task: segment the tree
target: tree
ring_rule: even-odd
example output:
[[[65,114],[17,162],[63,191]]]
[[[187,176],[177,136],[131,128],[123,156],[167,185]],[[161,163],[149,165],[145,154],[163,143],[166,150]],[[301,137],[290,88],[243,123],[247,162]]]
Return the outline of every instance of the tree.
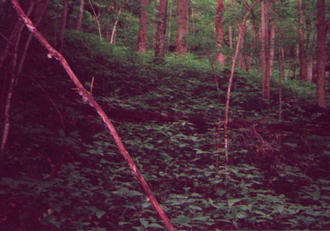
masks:
[[[218,0],[216,14],[215,26],[216,36],[216,43],[217,49],[221,49],[223,46],[223,42],[224,38],[222,24],[222,16],[224,9],[224,1],[222,0]],[[218,64],[219,65],[224,65],[225,63],[226,56],[221,52],[223,51],[218,51],[216,55],[216,61]]]
[[[64,38],[66,26],[67,24],[67,19],[69,7],[68,6],[68,0],[63,0],[63,5],[64,3],[62,14],[62,18],[60,31],[59,40],[59,49],[60,51],[63,47]]]
[[[262,75],[262,89],[263,97],[266,99],[270,99],[270,89],[269,62],[270,58],[269,49],[269,25],[268,4],[267,0],[262,0],[261,3],[261,53]]]
[[[168,1],[166,0],[160,0],[159,3],[159,20],[157,26],[156,42],[155,55],[157,57],[163,57],[165,54],[165,41],[166,25],[167,13],[167,9]]]
[[[166,26],[167,27],[166,32],[167,30],[167,38],[165,42],[167,50],[173,50],[171,43],[172,38],[171,34],[172,36],[172,26],[173,10],[173,0],[168,0],[168,3],[169,7],[168,5],[169,11],[168,16],[166,21],[168,22]]]
[[[76,30],[80,30],[79,31],[81,30],[82,22],[83,15],[84,11],[84,6],[85,2],[84,0],[80,0],[80,3],[78,17],[76,26]]]
[[[0,59],[0,70],[4,67],[4,63],[7,58],[9,58],[9,68],[8,72],[2,70],[2,73],[5,73],[4,77],[9,79],[8,89],[6,93],[5,105],[4,106],[3,119],[4,123],[1,141],[0,146],[0,154],[4,154],[6,143],[7,145],[8,136],[10,128],[11,123],[10,114],[11,108],[14,89],[17,79],[17,72],[18,54],[18,50],[22,34],[24,28],[24,24],[18,19],[11,33],[8,41]],[[29,7],[27,12],[27,16],[31,14],[35,7],[36,2],[32,0],[33,1],[29,1]]]
[[[176,53],[179,54],[185,53],[187,52],[186,35],[188,34],[189,30],[189,0],[178,0],[177,3],[177,23],[178,29],[177,27],[176,42]]]
[[[44,15],[47,10],[49,4],[49,0],[45,0],[38,4],[37,4],[36,8],[34,12],[35,16],[35,25],[38,26],[41,22]],[[17,75],[20,75],[22,71],[25,61],[33,36],[32,34],[29,34],[27,39],[25,43],[24,49],[17,69]]]
[[[115,43],[115,39],[117,30],[117,26],[121,15],[122,11],[125,6],[124,2],[120,4],[119,9],[116,16],[115,23],[114,21],[111,33],[111,36],[109,41],[111,44]]]
[[[231,48],[233,48],[233,29],[231,25],[229,25],[228,28],[228,32],[229,46]],[[229,0],[229,6],[232,7],[232,0]]]
[[[275,43],[276,27],[275,20],[272,20],[271,23],[269,30],[269,79],[271,79],[273,74],[274,59],[275,53]]]
[[[299,59],[300,71],[299,78],[302,80],[307,80],[306,73],[307,73],[306,64],[305,48],[304,47],[305,45],[303,27],[303,7],[302,0],[298,0],[298,25],[299,43]]]
[[[148,13],[148,5],[149,1],[147,0],[141,0],[140,11],[139,31],[138,40],[138,49],[137,49],[139,53],[145,53],[146,51],[147,35],[147,31]]]
[[[259,0],[255,0],[247,10],[241,22],[242,23],[238,23],[238,30],[239,28],[235,51],[232,60],[230,76],[228,82],[227,92],[226,97],[225,111],[224,120],[224,147],[226,163],[228,163],[229,159],[229,112],[231,93],[233,82],[235,69],[236,61],[238,57],[239,52],[241,48],[241,40],[245,32],[246,28],[246,22],[248,17],[251,12],[251,11],[258,1]]]
[[[325,84],[326,80],[325,76],[326,58],[326,37],[327,27],[325,21],[325,0],[318,0],[317,3],[317,9],[318,7],[317,14],[317,90],[316,92],[318,105],[322,108],[326,108],[326,97]]]
[[[157,0],[155,0],[154,3],[153,13],[152,24],[152,49],[155,49],[156,43],[156,33],[157,19],[156,21],[157,17],[158,5]]]

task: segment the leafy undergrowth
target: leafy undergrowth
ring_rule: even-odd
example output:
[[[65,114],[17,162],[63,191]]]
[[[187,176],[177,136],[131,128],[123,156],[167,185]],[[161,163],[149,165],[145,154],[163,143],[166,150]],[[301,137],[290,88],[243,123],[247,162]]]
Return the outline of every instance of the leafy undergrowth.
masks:
[[[170,55],[162,64],[155,64],[149,55],[139,56],[132,51],[100,42],[94,36],[72,32],[68,36],[65,55],[86,87],[90,88],[94,77],[93,93],[112,119],[130,153],[177,230],[286,229],[330,229],[330,181],[328,164],[330,155],[329,111],[316,108],[308,98],[299,95],[284,87],[283,121],[278,120],[278,103],[276,86],[272,90],[273,99],[269,102],[262,101],[258,76],[242,72],[236,74],[231,103],[230,162],[225,166],[222,145],[222,123],[228,74],[226,69],[216,70],[221,92],[217,92],[214,81],[215,75],[210,69],[208,62],[188,55],[180,58]],[[36,67],[26,71],[25,78],[20,80],[13,104],[13,122],[8,150],[1,163],[0,218],[0,230],[165,230],[162,223],[129,170],[127,164],[120,154],[95,112],[79,99],[60,67],[55,64],[42,67],[38,66],[39,60],[30,59],[30,63]]]

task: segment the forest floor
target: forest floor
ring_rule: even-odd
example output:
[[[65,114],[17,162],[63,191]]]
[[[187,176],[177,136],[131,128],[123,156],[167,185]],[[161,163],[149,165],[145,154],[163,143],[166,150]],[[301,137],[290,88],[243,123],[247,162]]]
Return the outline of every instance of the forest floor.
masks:
[[[69,32],[64,54],[83,83],[93,94],[112,120],[130,153],[177,230],[222,230],[309,229],[330,230],[330,177],[329,173],[330,153],[330,110],[318,108],[312,99],[313,87],[305,85],[289,86],[289,82],[283,84],[281,119],[279,119],[279,84],[272,82],[272,97],[270,101],[263,100],[260,91],[260,80],[256,72],[246,73],[238,70],[235,75],[230,111],[230,129],[229,162],[225,163],[223,144],[223,115],[228,76],[228,70],[224,69],[212,72],[208,62],[191,56],[176,57],[170,54],[163,63],[155,64],[150,55],[139,56],[130,50],[99,42],[97,38],[91,35]],[[7,151],[0,164],[0,230],[164,230],[163,225],[139,186],[101,121],[91,107],[82,102],[65,73],[56,62],[45,58],[42,50],[34,48],[41,51],[29,59],[30,67],[20,78],[14,94],[11,117],[12,123]],[[218,92],[216,86],[215,77],[221,86]]]

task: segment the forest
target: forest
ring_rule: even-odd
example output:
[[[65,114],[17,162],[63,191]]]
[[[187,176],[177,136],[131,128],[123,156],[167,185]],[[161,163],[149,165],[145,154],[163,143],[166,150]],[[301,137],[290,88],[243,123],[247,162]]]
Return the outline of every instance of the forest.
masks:
[[[330,230],[330,106],[330,0],[50,0],[0,0],[0,231],[85,231],[231,230]]]

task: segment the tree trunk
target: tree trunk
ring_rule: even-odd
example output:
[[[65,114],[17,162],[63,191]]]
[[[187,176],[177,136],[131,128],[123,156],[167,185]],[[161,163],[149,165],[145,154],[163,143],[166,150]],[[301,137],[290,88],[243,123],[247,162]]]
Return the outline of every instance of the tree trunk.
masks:
[[[152,30],[152,49],[155,49],[156,45],[156,31],[157,19],[158,5],[157,0],[155,0],[154,5],[153,15]]]
[[[4,117],[4,124],[1,142],[0,148],[0,152],[3,156],[5,148],[5,147],[7,143],[10,126],[10,111],[12,102],[12,98],[15,84],[17,77],[16,73],[17,55],[17,51],[18,43],[17,43],[12,54],[11,72],[10,75],[10,83],[7,95],[5,104]]]
[[[41,2],[43,3],[39,3],[36,10],[35,11],[35,24],[38,28],[39,23],[40,24],[43,17],[47,9],[49,4],[49,0],[45,0]],[[26,41],[23,51],[22,56],[19,63],[17,70],[17,75],[21,75],[20,74],[23,68],[29,47],[33,37],[34,36],[30,33]]]
[[[238,56],[238,65],[237,65],[239,69],[244,70],[246,69],[245,55],[244,52],[241,51]],[[244,29],[244,34],[241,35],[240,43],[240,47],[241,49],[244,48],[245,32],[245,31]],[[239,30],[239,24],[238,26],[238,32]]]
[[[8,56],[11,50],[18,38],[20,38],[21,33],[24,28],[24,24],[19,20],[17,20],[11,33],[8,39],[5,47],[0,58],[0,70],[1,70],[4,64],[4,63]],[[27,11],[27,15],[30,16],[30,15],[34,9],[35,3],[35,1],[33,0],[29,3],[29,7]]]
[[[190,26],[190,31],[193,35],[195,33],[196,29],[196,21],[194,19],[194,11],[193,7],[190,7],[190,15],[189,15],[191,27]]]
[[[250,24],[251,28],[251,30],[253,37],[253,43],[252,48],[256,50],[259,50],[259,42],[260,34],[257,32],[259,31],[256,24],[258,23],[256,22],[251,21],[253,22]],[[260,60],[261,59],[257,58],[253,61],[255,61],[255,66],[256,66],[258,70],[260,66],[259,60],[260,62]]]
[[[270,39],[269,46],[269,79],[271,79],[273,74],[274,59],[275,51],[275,42],[276,26],[275,21],[272,21],[272,22],[269,33]]]
[[[228,128],[229,122],[229,111],[231,92],[235,69],[236,62],[240,48],[241,41],[242,37],[245,32],[246,28],[246,24],[247,18],[249,15],[252,9],[256,4],[259,1],[254,1],[256,2],[252,3],[250,8],[248,8],[246,13],[243,18],[241,23],[239,24],[238,25],[238,37],[234,54],[232,58],[231,70],[230,75],[228,82],[227,92],[226,96],[226,100],[224,120],[224,147],[226,163],[228,163],[229,159],[229,126]]]
[[[171,25],[173,10],[173,0],[169,0],[169,17],[167,21],[168,21],[168,26],[167,33],[168,31],[167,38],[167,42],[165,46],[166,48],[167,46],[167,50],[172,50],[170,49],[171,43],[171,29],[172,25]]]
[[[137,49],[139,53],[144,53],[146,52],[147,42],[147,32],[148,14],[148,8],[149,0],[141,0],[140,7],[140,17],[139,26],[138,45],[138,49]]]
[[[224,9],[224,1],[222,0],[218,0],[217,4],[216,17],[215,22],[216,40],[216,45],[218,50],[216,56],[216,60],[217,64],[221,66],[225,64],[226,56],[222,53],[221,49],[223,46],[223,40],[224,42],[222,23],[222,17]]]
[[[268,4],[264,1],[266,0],[262,0],[261,3],[261,53],[262,73],[262,88],[263,98],[266,99],[270,99],[270,85],[269,66],[269,30],[268,23],[269,19],[268,18]]]
[[[110,43],[113,44],[114,44],[115,40],[116,33],[117,29],[117,27],[119,20],[122,10],[122,8],[121,6],[118,12],[117,17],[113,25],[113,26],[110,39]]]
[[[160,0],[159,5],[159,20],[157,26],[156,43],[155,56],[158,57],[164,57],[165,53],[165,41],[166,25],[167,13],[167,9],[168,1],[166,0]]]
[[[313,81],[313,55],[310,51],[307,55],[307,60],[306,75],[306,81],[311,82]]]
[[[84,6],[85,2],[84,0],[80,0],[80,3],[78,17],[76,26],[76,30],[81,31],[82,24],[82,20],[84,11]]]
[[[187,51],[186,37],[189,31],[189,0],[178,0],[177,3],[177,24],[176,45],[176,53],[179,54],[186,53]]]
[[[0,68],[1,69],[3,64],[9,53],[11,58],[10,65],[10,74],[9,72],[10,81],[4,106],[3,123],[4,123],[1,141],[0,148],[0,154],[4,154],[6,144],[7,144],[10,127],[10,113],[12,102],[12,98],[15,85],[17,78],[17,61],[18,49],[23,29],[24,29],[24,24],[18,20],[12,32],[11,31],[10,39],[7,44],[1,61]],[[34,9],[35,5],[35,1],[31,0],[27,14],[30,15]]]
[[[94,17],[96,22],[98,32],[100,40],[102,40],[102,33],[101,26],[99,18],[100,18],[100,13],[98,12],[97,14],[96,11],[92,2],[90,1],[92,0],[89,0],[89,3],[91,8],[93,12]]]
[[[307,80],[306,75],[306,61],[304,44],[304,40],[303,23],[303,11],[302,0],[298,0],[298,25],[299,43],[299,59],[300,71],[299,78],[302,80]]]
[[[299,71],[297,71],[299,64],[299,45],[296,45],[295,53],[295,57],[294,70],[294,79],[298,79],[298,75],[297,72]]]
[[[62,50],[63,46],[64,39],[66,26],[67,24],[68,8],[68,0],[63,0],[63,4],[64,4],[63,6],[62,17],[60,33],[59,38],[59,50]]]
[[[318,106],[322,108],[326,108],[326,95],[325,86],[326,80],[325,76],[326,58],[326,39],[327,33],[326,35],[327,30],[325,20],[325,0],[317,0],[317,5],[318,9],[317,14],[317,91],[316,91]]]
[[[229,47],[232,49],[233,47],[233,29],[231,25],[229,25],[228,30]],[[232,0],[229,0],[229,6],[232,7]]]
[[[138,49],[137,49],[139,53],[144,53],[146,52],[147,42],[147,32],[148,14],[148,8],[149,0],[141,0],[140,7],[140,17],[139,26],[138,45]]]
[[[121,139],[111,121],[103,109],[96,101],[93,95],[88,91],[86,89],[75,74],[62,54],[53,48],[48,42],[45,38],[35,27],[30,19],[26,15],[20,6],[17,0],[10,0],[14,8],[31,33],[33,33],[36,39],[47,49],[48,53],[58,61],[59,61],[62,66],[76,87],[77,93],[82,97],[83,101],[87,102],[90,106],[94,108],[107,127],[110,133],[113,137],[116,144],[120,152],[127,162],[133,176],[137,179],[144,191],[148,199],[158,213],[161,218],[164,222],[166,226],[169,231],[174,231],[175,229],[164,211],[153,194],[148,184],[145,180],[131,156],[126,149]]]
[[[283,47],[280,47],[280,52],[279,50],[280,54],[280,57],[282,61],[281,62],[283,73],[283,77],[286,81],[287,79],[286,65],[285,60],[285,52]]]

